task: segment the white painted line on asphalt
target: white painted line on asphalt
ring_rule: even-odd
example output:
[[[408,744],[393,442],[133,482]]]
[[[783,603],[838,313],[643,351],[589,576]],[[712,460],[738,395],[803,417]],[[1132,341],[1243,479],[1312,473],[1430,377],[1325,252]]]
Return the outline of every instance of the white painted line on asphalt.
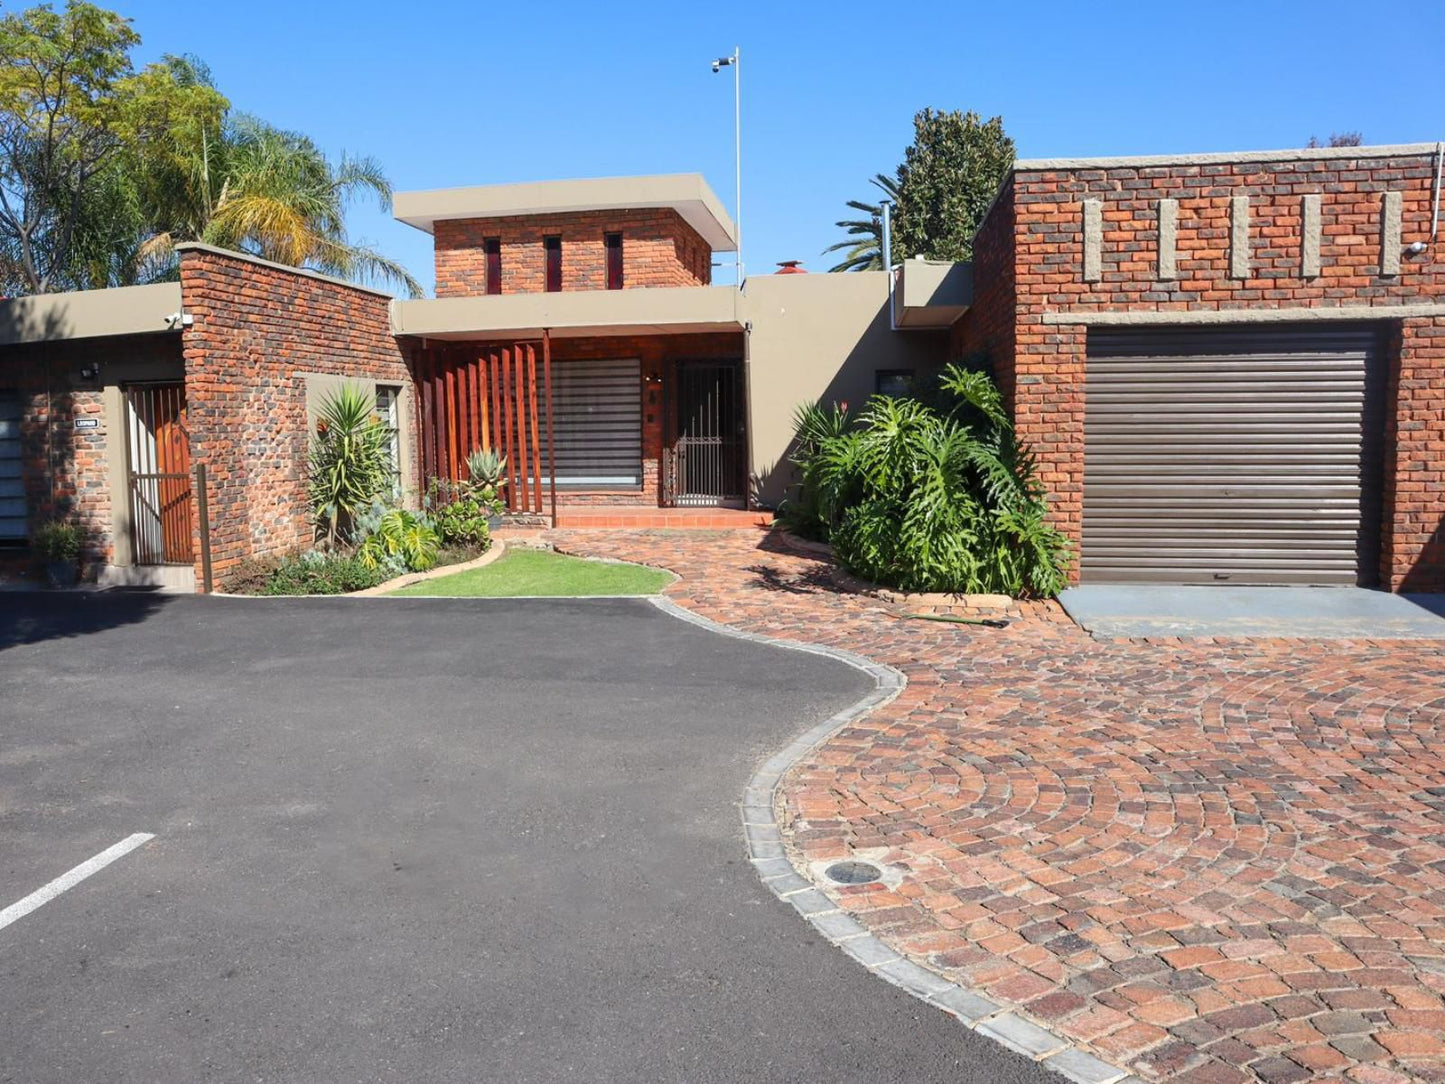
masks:
[[[32,912],[105,867],[154,838],[151,833],[135,833],[84,862],[22,899],[0,911],[0,930]]]

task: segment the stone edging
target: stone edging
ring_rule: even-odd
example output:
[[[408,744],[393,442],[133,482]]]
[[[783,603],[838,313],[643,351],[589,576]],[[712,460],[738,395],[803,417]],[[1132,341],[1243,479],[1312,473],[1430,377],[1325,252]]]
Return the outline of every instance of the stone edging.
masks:
[[[457,564],[438,567],[422,572],[410,573],[394,578],[372,588],[350,593],[351,597],[369,597],[386,594],[394,590],[416,583],[482,568],[498,559],[504,554],[506,547],[503,539],[493,538],[487,551],[477,558]]]
[[[743,794],[742,817],[749,858],[766,887],[805,917],[824,938],[874,973],[938,1009],[958,1018],[964,1025],[1078,1084],[1141,1084],[1136,1077],[1089,1054],[1065,1038],[1024,1018],[971,988],[953,982],[899,955],[833,902],[786,856],[777,812],[778,788],[784,775],[807,754],[847,724],[868,715],[900,695],[907,681],[900,671],[840,649],[765,636],[720,624],[685,608],[662,595],[647,598],[658,609],[688,623],[725,636],[836,659],[872,677],[876,688],[851,706],[803,732],[757,769]]]

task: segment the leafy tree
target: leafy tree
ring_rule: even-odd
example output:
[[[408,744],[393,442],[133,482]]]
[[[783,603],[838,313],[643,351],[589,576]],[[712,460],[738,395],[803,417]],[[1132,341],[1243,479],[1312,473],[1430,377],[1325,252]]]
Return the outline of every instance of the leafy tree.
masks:
[[[309,138],[233,112],[203,63],[193,57],[168,56],[134,74],[129,53],[140,41],[125,18],[81,0],[71,0],[62,14],[46,4],[0,19],[0,292],[35,293],[175,278],[174,246],[181,241],[203,241],[342,276],[396,283],[417,297],[421,287],[402,265],[347,237],[344,212],[355,198],[372,197],[389,208],[392,189],[375,160],[346,156],[333,163]]]
[[[131,68],[129,52],[140,39],[123,17],[79,0],[72,0],[61,14],[46,4],[0,18],[0,261],[0,288],[38,294],[69,286],[72,258],[84,215],[95,206],[92,189],[121,146],[114,122]]]
[[[1359,131],[1348,131],[1341,133],[1331,133],[1327,143],[1322,143],[1317,137],[1312,135],[1306,145],[1307,149],[1317,149],[1323,147],[1335,148],[1340,147],[1354,147],[1362,145],[1364,139]]]
[[[898,261],[916,256],[944,260],[968,260],[971,256],[972,236],[1015,160],[1015,145],[1004,131],[1001,116],[984,122],[977,113],[926,109],[915,115],[915,137],[897,171],[899,196],[894,232],[894,259]]]
[[[845,230],[849,237],[828,247],[824,252],[844,251],[844,258],[828,270],[835,272],[884,269],[882,247],[882,204],[872,204],[857,200],[849,200],[847,206],[869,217],[859,220],[841,220],[835,223],[837,227]],[[896,181],[881,172],[869,181],[877,187],[896,205],[899,197]]]

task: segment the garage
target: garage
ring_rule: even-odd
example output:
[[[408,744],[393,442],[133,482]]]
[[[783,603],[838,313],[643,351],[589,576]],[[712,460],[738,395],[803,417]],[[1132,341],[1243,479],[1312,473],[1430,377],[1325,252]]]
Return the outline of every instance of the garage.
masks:
[[[1089,334],[1085,394],[1085,460],[1080,578],[1082,583],[1375,585],[1378,578],[1381,461],[1384,389],[1381,334],[1377,326],[1324,324],[1268,328],[1093,329]]]

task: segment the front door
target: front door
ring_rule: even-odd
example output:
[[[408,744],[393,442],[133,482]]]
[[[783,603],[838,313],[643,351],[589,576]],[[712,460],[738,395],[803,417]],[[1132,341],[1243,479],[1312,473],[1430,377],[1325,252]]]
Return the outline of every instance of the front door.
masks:
[[[674,437],[664,465],[664,501],[675,506],[744,506],[746,494],[745,414],[741,364],[736,361],[684,361],[677,365],[673,401]]]
[[[191,564],[193,560],[192,531],[192,489],[186,421],[184,384],[178,383],[128,385],[125,390],[129,498],[133,560],[138,565]]]

